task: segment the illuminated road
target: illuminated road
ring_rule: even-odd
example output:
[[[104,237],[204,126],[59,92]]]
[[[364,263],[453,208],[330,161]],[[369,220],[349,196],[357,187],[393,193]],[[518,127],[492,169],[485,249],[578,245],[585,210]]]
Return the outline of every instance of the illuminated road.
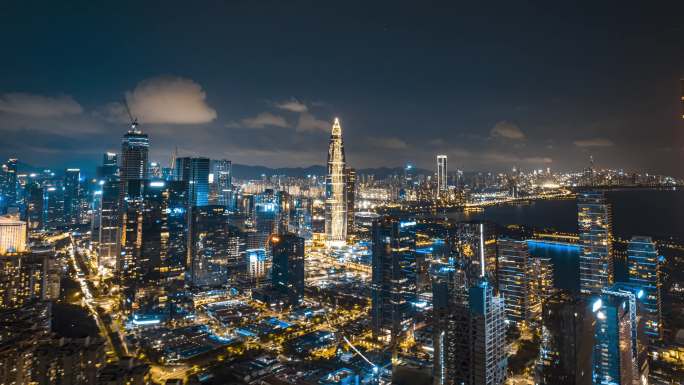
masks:
[[[102,320],[101,316],[97,310],[96,302],[97,300],[92,293],[91,283],[87,279],[87,275],[82,266],[86,266],[80,255],[77,251],[73,238],[71,238],[70,253],[70,258],[76,273],[74,278],[79,284],[84,297],[83,302],[89,311],[94,317],[101,334],[105,339],[108,345],[110,351],[114,353],[117,358],[121,358],[126,355],[122,347],[121,341],[113,341],[111,327]]]

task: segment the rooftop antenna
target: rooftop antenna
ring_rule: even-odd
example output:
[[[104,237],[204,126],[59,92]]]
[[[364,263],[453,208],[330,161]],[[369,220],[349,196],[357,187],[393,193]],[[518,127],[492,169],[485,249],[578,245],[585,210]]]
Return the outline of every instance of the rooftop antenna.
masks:
[[[132,115],[128,104],[126,98],[124,98],[123,101],[125,108],[130,120],[130,131],[137,132],[139,132],[138,128],[138,119],[133,117]]]

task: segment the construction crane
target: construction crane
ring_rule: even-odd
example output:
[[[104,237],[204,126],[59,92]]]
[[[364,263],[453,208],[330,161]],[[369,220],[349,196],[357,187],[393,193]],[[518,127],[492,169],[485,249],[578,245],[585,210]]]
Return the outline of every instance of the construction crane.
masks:
[[[130,130],[136,132],[138,131],[138,119],[133,117],[126,99],[124,97],[123,102],[125,108],[130,120]]]

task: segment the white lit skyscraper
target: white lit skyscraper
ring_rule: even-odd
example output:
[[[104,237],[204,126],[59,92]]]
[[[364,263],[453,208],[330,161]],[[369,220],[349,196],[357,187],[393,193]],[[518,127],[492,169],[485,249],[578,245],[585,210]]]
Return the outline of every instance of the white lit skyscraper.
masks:
[[[447,155],[437,155],[437,172],[436,176],[437,180],[437,195],[441,196],[448,190],[447,183],[447,171],[448,173],[447,164]]]
[[[602,192],[585,192],[578,195],[577,201],[578,213],[579,242],[582,249],[580,256],[580,292],[585,293],[600,293],[602,289],[613,282],[612,241],[611,219],[610,206],[607,202]]]
[[[340,246],[346,244],[347,228],[347,213],[345,171],[345,156],[342,135],[342,130],[338,118],[335,118],[330,139],[327,166],[325,212],[325,221],[326,243],[330,246]]]

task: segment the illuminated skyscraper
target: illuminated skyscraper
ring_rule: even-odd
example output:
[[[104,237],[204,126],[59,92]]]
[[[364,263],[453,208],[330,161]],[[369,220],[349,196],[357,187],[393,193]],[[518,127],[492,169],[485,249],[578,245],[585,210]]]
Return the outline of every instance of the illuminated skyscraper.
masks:
[[[287,297],[290,306],[297,306],[303,301],[304,295],[304,239],[293,234],[285,234],[272,237],[271,241],[272,249],[272,270],[271,279],[273,288]]]
[[[123,136],[122,143],[120,160],[121,164],[119,169],[121,182],[124,183],[130,180],[138,180],[147,179],[148,175],[148,156],[150,143],[148,135],[138,129],[137,123],[133,123],[127,133]]]
[[[506,239],[498,239],[498,271],[499,289],[505,300],[506,317],[510,321],[522,326],[536,321],[541,310],[540,294],[535,292],[539,286],[535,284],[535,280],[539,275],[535,268],[539,266],[530,256],[528,251],[527,242],[504,238]]]
[[[12,158],[5,162],[0,169],[0,214],[2,210],[17,204],[17,159]]]
[[[239,257],[239,230],[229,224],[225,207],[216,205],[193,208],[190,228],[189,271],[190,285],[194,287],[220,287],[228,282],[229,274],[229,267],[235,264]]]
[[[390,343],[394,353],[400,337],[405,333],[411,322],[410,313],[410,301],[415,298],[415,271],[413,271],[415,259],[415,237],[406,229],[410,226],[415,226],[415,222],[401,222],[395,218],[386,217],[373,222],[372,233],[372,244],[371,327],[374,338]]]
[[[100,195],[100,212],[97,218],[100,222],[94,226],[99,232],[98,237],[98,267],[101,272],[113,272],[117,270],[117,259],[119,255],[121,230],[121,219],[119,213],[119,198],[121,185],[117,179],[103,181],[102,188]]]
[[[103,156],[103,160],[102,165],[97,167],[97,177],[101,179],[110,179],[116,176],[118,171],[117,154],[110,152],[106,152]]]
[[[616,284],[603,289],[600,297],[596,298],[592,305],[592,309],[596,314],[596,322],[594,356],[595,383],[617,385],[647,384],[648,363],[647,354],[642,338],[642,331],[639,326],[637,310],[637,298],[642,290],[632,284]]]
[[[598,293],[613,282],[612,237],[610,205],[606,201],[603,192],[585,192],[579,194],[577,199],[578,215],[579,245],[583,248],[580,257],[580,289],[582,293]]]
[[[479,277],[486,276],[489,282],[496,287],[497,277],[497,261],[496,236],[493,225],[488,223],[477,221],[457,222],[455,234],[451,235],[448,240],[452,250],[456,254],[459,263],[468,274],[471,284],[475,284]]]
[[[353,233],[355,230],[355,208],[356,186],[356,170],[353,168],[346,168],[345,171],[346,195],[347,211],[347,229],[348,233]]]
[[[210,162],[209,158],[198,158],[185,157],[176,159],[175,172],[175,180],[187,182],[188,190],[189,205],[199,207],[208,205],[209,183],[209,166]]]
[[[661,261],[655,244],[650,237],[638,236],[633,236],[628,245],[627,256],[630,283],[640,288],[644,292],[640,300],[643,304],[643,316],[645,320],[645,333],[653,342],[661,340],[663,336],[662,318],[661,311]]]
[[[325,203],[325,223],[326,241],[329,246],[340,246],[346,244],[347,228],[347,211],[345,173],[345,155],[342,136],[342,130],[338,118],[335,118],[330,139],[328,152]]]
[[[213,161],[213,166],[214,182],[217,186],[218,200],[218,204],[225,206],[230,210],[233,210],[232,197],[232,162],[224,159],[222,160],[217,160]]]
[[[447,176],[448,171],[447,166],[447,155],[437,155],[437,170],[436,174],[437,184],[437,196],[440,197],[444,195],[448,191]]]
[[[495,295],[493,288],[485,278],[476,285],[469,288],[469,298],[471,349],[471,379],[470,384],[477,385],[501,385],[505,383],[507,366],[505,312],[504,299],[499,295]]]
[[[80,169],[75,168],[65,169],[64,184],[64,208],[65,222],[68,224],[75,224],[79,223],[80,215]]]

